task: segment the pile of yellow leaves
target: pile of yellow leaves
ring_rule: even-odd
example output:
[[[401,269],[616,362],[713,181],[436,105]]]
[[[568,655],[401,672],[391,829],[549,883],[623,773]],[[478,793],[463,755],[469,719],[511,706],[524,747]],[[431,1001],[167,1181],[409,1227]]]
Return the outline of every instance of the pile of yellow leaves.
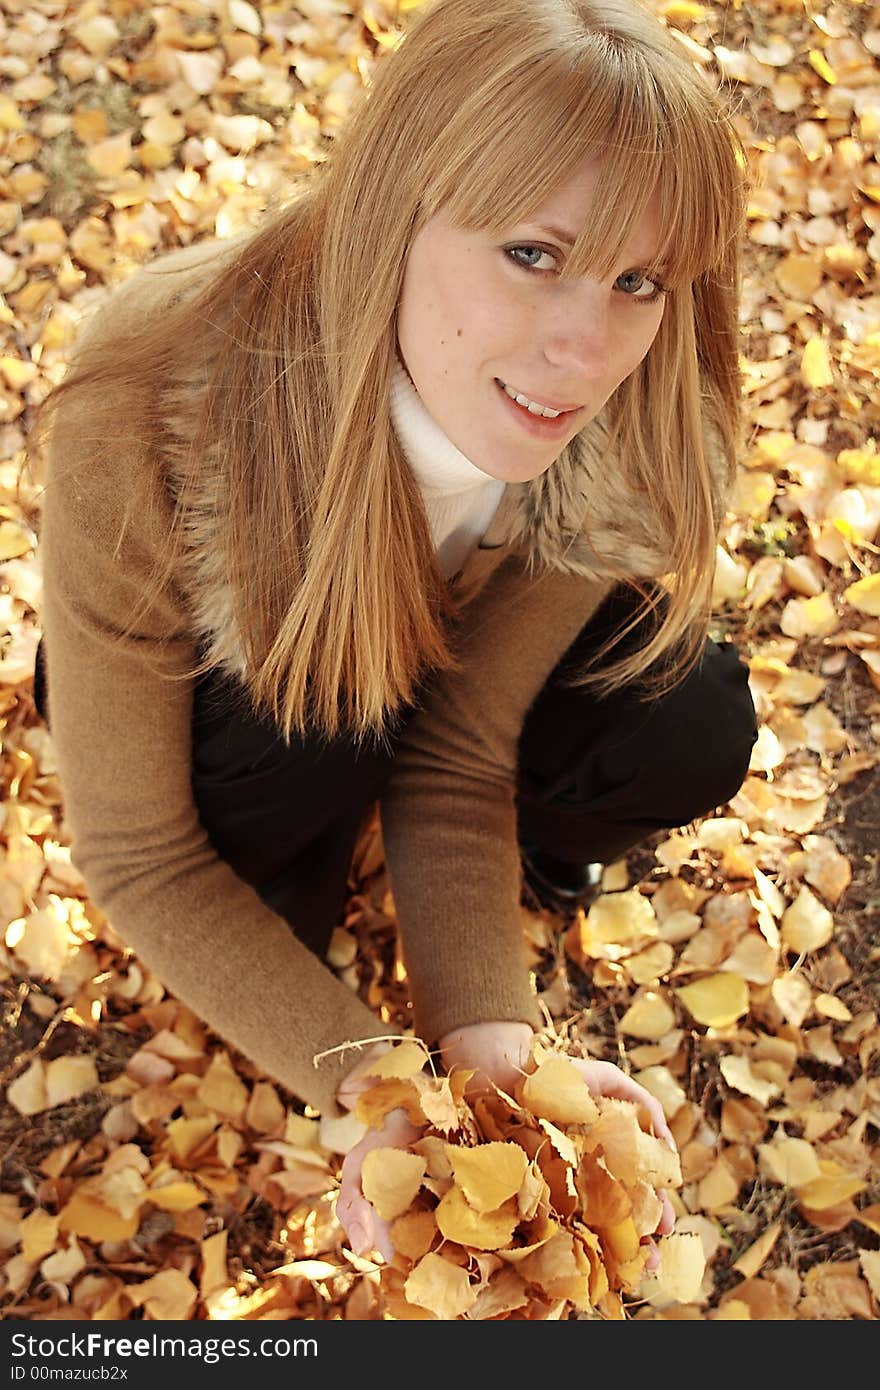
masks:
[[[355,1113],[366,1124],[378,1127],[389,1111],[401,1106],[422,1134],[408,1149],[376,1148],[365,1155],[361,1178],[364,1194],[389,1225],[396,1258],[380,1272],[386,1311],[396,1319],[557,1319],[574,1314],[624,1319],[621,1295],[643,1293],[659,1305],[696,1296],[705,1270],[702,1244],[695,1234],[683,1233],[659,1239],[661,1261],[659,1273],[645,1276],[650,1246],[642,1242],[656,1230],[663,1206],[656,1190],[681,1186],[681,1168],[676,1150],[641,1127],[638,1107],[627,1101],[593,1096],[571,1060],[534,1044],[533,1069],[523,1076],[510,1096],[496,1087],[468,1101],[464,1092],[473,1072],[454,1067],[447,1077],[431,1077],[422,1070],[426,1055],[418,1044],[405,1041],[370,1069],[378,1081],[360,1097]]]

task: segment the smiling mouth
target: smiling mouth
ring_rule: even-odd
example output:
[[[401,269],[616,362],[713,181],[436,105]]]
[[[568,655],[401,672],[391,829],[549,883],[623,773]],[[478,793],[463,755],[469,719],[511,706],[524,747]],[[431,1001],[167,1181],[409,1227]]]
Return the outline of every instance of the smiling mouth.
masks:
[[[510,384],[495,378],[496,383],[510,399],[536,417],[548,419],[558,418],[579,411],[582,407],[578,405],[567,407],[553,404],[530,397],[525,393],[519,391]],[[545,410],[553,411],[553,415],[544,415]],[[532,405],[537,408],[531,410]]]

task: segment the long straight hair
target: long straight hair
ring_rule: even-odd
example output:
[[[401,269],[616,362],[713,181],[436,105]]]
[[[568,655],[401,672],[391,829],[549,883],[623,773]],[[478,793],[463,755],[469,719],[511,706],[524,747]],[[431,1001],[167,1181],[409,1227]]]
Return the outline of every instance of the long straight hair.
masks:
[[[614,464],[651,505],[670,547],[663,606],[645,585],[643,614],[654,614],[650,640],[621,658],[594,663],[577,678],[606,692],[651,672],[668,685],[695,659],[708,619],[721,498],[709,455],[710,440],[730,481],[740,430],[737,308],[744,160],[721,101],[654,17],[627,0],[435,0],[414,13],[397,48],[381,57],[327,158],[300,180],[292,202],[244,240],[220,248],[208,281],[153,322],[138,322],[123,341],[94,335],[46,406],[51,417],[71,394],[85,401],[95,437],[125,437],[132,421],[95,420],[122,390],[162,486],[175,498],[174,519],[151,586],[129,629],[199,539],[198,509],[206,497],[223,510],[224,553],[210,560],[231,595],[233,624],[246,661],[244,680],[256,709],[270,713],[283,734],[382,734],[428,672],[454,665],[454,608],[439,570],[422,499],[390,422],[389,393],[395,356],[397,310],[409,247],[424,223],[442,207],[454,225],[501,236],[549,197],[579,160],[603,156],[594,210],[561,273],[563,277],[610,271],[653,188],[659,196],[663,234],[655,269],[672,288],[658,334],[645,359],[605,407]],[[184,446],[174,423],[195,383],[201,404],[198,426]]]

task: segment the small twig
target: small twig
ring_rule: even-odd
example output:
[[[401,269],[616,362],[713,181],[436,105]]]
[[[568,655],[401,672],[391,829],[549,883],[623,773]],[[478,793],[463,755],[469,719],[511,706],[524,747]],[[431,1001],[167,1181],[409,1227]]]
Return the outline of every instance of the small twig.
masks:
[[[405,1036],[397,1033],[392,1035],[380,1035],[358,1040],[351,1040],[313,1055],[312,1062],[316,1068],[321,1060],[332,1055],[350,1050],[360,1051],[373,1045],[378,1042],[389,1042],[393,1043],[406,1042],[413,1042],[424,1051],[432,1070],[436,1076],[431,1050],[421,1039]]]

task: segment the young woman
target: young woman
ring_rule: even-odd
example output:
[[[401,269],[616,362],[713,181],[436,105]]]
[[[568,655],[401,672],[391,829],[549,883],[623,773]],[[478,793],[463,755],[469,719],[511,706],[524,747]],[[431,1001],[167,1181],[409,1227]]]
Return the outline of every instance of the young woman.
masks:
[[[520,926],[521,846],[532,875],[576,895],[583,864],[615,857],[659,827],[677,826],[725,802],[741,785],[756,729],[743,666],[734,648],[706,641],[716,536],[734,463],[738,424],[737,287],[743,188],[736,138],[716,96],[657,22],[624,0],[440,0],[419,10],[397,50],[382,59],[347,128],[286,209],[248,237],[180,250],[135,275],[91,322],[69,378],[56,394],[40,534],[45,586],[38,698],[53,735],[73,852],[95,902],[166,986],[268,1074],[326,1113],[355,1102],[364,1062],[341,1043],[377,1039],[389,1031],[323,963],[365,811],[378,800],[417,1032],[453,1061],[509,1086],[541,1021],[524,960]],[[355,1248],[388,1250],[387,1233],[359,1191],[359,1167],[366,1145],[409,1142],[407,1121],[396,1112],[346,1158],[338,1211]],[[578,1061],[592,1088],[641,1100],[668,1137],[660,1106],[615,1066]]]

